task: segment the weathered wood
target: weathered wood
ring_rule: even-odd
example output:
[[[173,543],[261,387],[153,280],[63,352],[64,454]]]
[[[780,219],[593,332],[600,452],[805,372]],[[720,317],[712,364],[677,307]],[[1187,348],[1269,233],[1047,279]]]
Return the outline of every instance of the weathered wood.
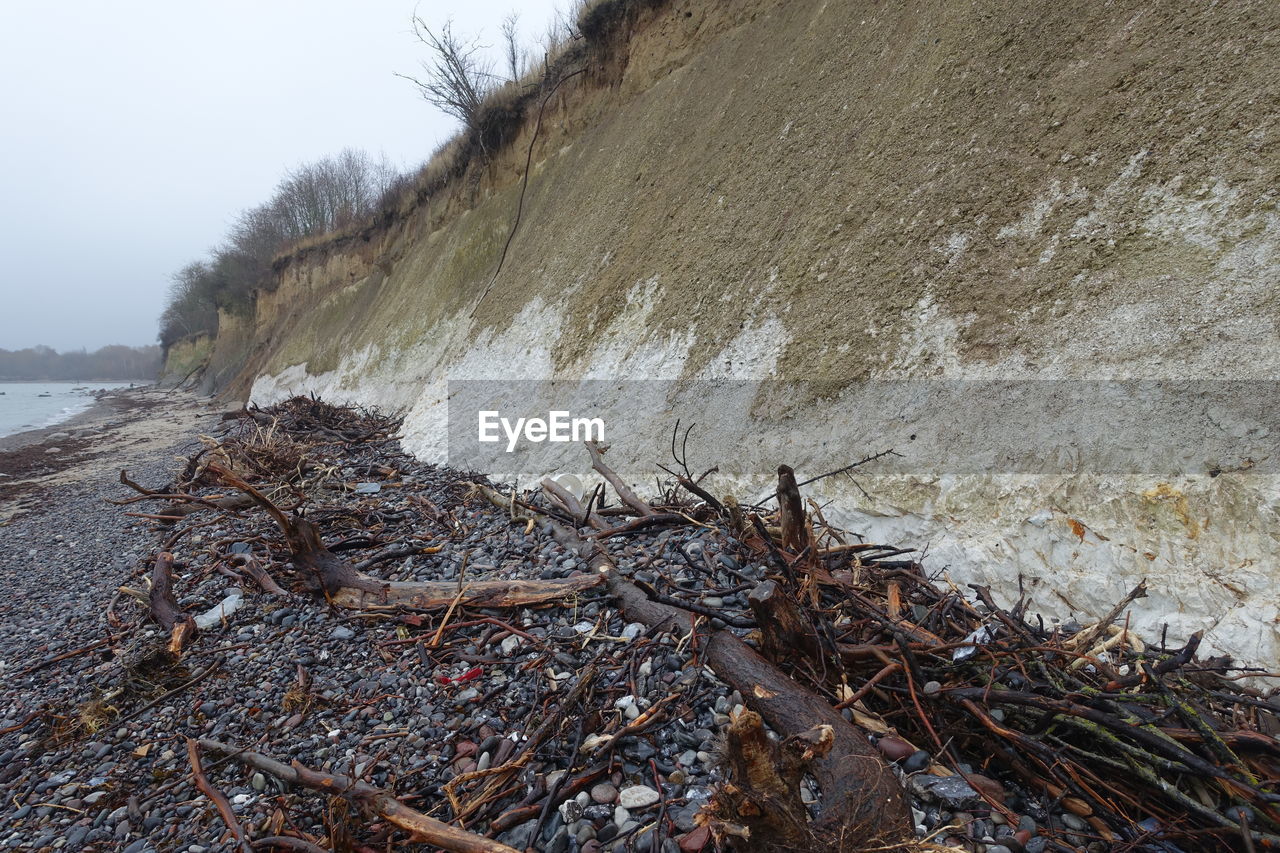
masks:
[[[688,522],[688,517],[678,513],[657,513],[647,516],[633,519],[628,522],[611,527],[607,526],[588,535],[589,537],[597,539],[606,539],[616,536],[625,535],[665,524],[684,524]]]
[[[266,570],[251,556],[241,556],[231,560],[232,564],[250,576],[259,586],[265,592],[272,595],[286,595],[286,591],[280,587]]]
[[[680,486],[701,499],[709,506],[718,512],[723,512],[725,508],[723,504],[713,495],[708,491],[704,489],[696,482],[688,477],[681,476],[677,478],[677,482]]]
[[[592,467],[610,484],[621,501],[629,508],[642,517],[656,514],[655,510],[645,501],[639,498],[621,478],[603,460],[603,455],[608,449],[608,445],[600,445],[592,440],[585,443],[590,456]]]
[[[747,599],[756,618],[761,637],[761,647],[766,657],[779,663],[798,653],[807,657],[816,658],[821,656],[821,650],[811,626],[803,619],[795,603],[775,581],[766,580],[753,589]]]
[[[245,496],[239,495],[229,495],[206,502],[189,501],[185,502],[176,502],[165,508],[161,514],[164,519],[176,521],[189,515],[208,509],[216,509],[223,512],[232,512],[253,507],[253,501]]]
[[[186,736],[185,741],[193,779],[198,790],[206,796],[214,805],[236,840],[238,848],[245,853],[252,853],[253,848],[248,841],[244,831],[235,815],[230,803],[222,793],[210,783],[204,771],[197,742]]]
[[[241,763],[284,781],[326,794],[351,800],[377,814],[392,824],[410,833],[414,841],[434,845],[451,853],[519,853],[515,848],[455,827],[421,813],[399,801],[386,791],[354,778],[311,769],[297,762],[288,765],[258,753],[240,750],[218,741],[202,738],[198,743],[201,748],[232,757]]]
[[[778,478],[777,497],[779,505],[782,534],[782,547],[798,552],[802,551],[809,544],[803,505],[792,467],[780,465],[778,469]]]
[[[378,606],[404,605],[424,609],[446,607],[456,602],[474,606],[501,607],[525,606],[562,600],[601,583],[601,577],[591,573],[567,578],[543,580],[520,579],[470,582],[461,588],[457,582],[386,582],[358,572],[348,563],[324,547],[316,528],[306,519],[298,518],[290,522],[295,534],[290,537],[295,565],[312,571],[327,596],[335,605],[356,609]]]
[[[567,578],[543,580],[514,580],[466,582],[459,603],[471,606],[502,608],[527,606],[568,599],[572,596],[602,583],[602,576],[588,573]],[[374,581],[381,586],[375,593],[351,587],[340,588],[330,599],[339,606],[356,609],[374,606],[403,605],[424,609],[447,607],[458,598],[459,588],[457,582],[390,582]]]
[[[335,600],[345,589],[355,593],[372,593],[379,596],[385,593],[389,584],[358,572],[348,563],[325,547],[317,529],[310,521],[304,518],[289,519],[281,513],[276,520],[280,524],[292,551],[292,560],[295,566],[309,571],[327,596]],[[451,586],[455,596],[457,591],[457,585],[441,584],[440,587]]]
[[[379,606],[405,605],[423,609],[446,607],[456,603],[493,607],[525,606],[564,599],[601,583],[601,577],[592,573],[562,579],[540,580],[482,581],[465,584],[459,597],[460,586],[454,582],[388,582],[363,574],[324,546],[318,530],[309,520],[299,517],[291,518],[245,481],[224,468],[210,464],[209,469],[228,485],[242,491],[271,515],[289,543],[295,567],[306,571],[330,601],[339,606],[357,609]]]
[[[179,609],[172,588],[173,554],[162,551],[156,558],[151,579],[151,588],[148,596],[151,616],[159,624],[170,633],[169,651],[175,655],[179,655],[182,649],[198,632],[193,618]]]
[[[171,493],[148,489],[129,478],[126,469],[122,469],[119,476],[119,482],[137,491],[139,496],[120,500],[107,499],[108,503],[119,506],[131,504],[146,500],[166,500],[172,503],[161,513],[142,516],[161,519],[169,524],[186,516],[205,509],[217,509],[223,511],[231,511],[250,508],[254,501],[246,495],[229,495],[216,498],[209,498],[177,492]]]
[[[770,738],[759,715],[751,710],[733,715],[726,732],[725,762],[728,770],[728,783],[718,790],[709,804],[710,813],[723,821],[720,834],[741,839],[752,850],[773,848],[800,850],[810,848],[812,841],[809,812],[800,793],[803,777],[815,759],[825,756],[833,746],[834,736],[831,726],[823,725],[778,742]]]
[[[575,496],[557,482],[548,477],[541,481],[540,486],[549,496],[559,502],[564,509],[568,513],[581,524],[587,524],[599,531],[605,531],[610,529],[610,525],[594,512],[588,513]]]

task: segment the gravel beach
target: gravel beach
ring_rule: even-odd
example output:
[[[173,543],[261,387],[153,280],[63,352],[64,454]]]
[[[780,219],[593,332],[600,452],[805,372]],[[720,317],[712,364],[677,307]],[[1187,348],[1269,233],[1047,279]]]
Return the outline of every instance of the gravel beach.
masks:
[[[511,490],[480,475],[424,465],[400,452],[392,420],[349,414],[385,428],[356,437],[340,424],[289,429],[264,413],[224,418],[225,408],[191,396],[147,389],[114,394],[76,425],[11,442],[0,457],[14,474],[0,489],[8,508],[0,527],[0,580],[10,592],[0,629],[0,849],[210,853],[247,849],[237,831],[265,850],[433,850],[409,841],[388,820],[247,766],[213,748],[214,742],[375,786],[413,809],[523,851],[681,853],[718,849],[702,812],[725,786],[725,729],[744,712],[744,697],[714,674],[704,656],[705,636],[629,621],[600,584],[529,607],[459,605],[472,584],[496,580],[576,583],[593,579],[594,566],[542,526],[500,502]],[[859,705],[840,714],[864,728],[906,796],[919,846],[898,849],[1030,853],[1112,849],[1075,798],[1033,789],[1007,774],[992,779],[988,754],[961,755],[944,766]],[[597,540],[618,574],[653,597],[698,613],[707,627],[759,645],[748,595],[777,574],[766,549],[720,523],[692,523],[678,515]],[[269,499],[287,507],[306,494],[306,518],[321,531],[327,551],[384,581],[440,584],[447,606],[336,608],[308,581],[280,528],[250,502],[218,512],[199,502],[226,499],[229,468],[264,485],[282,481]],[[200,626],[178,658],[164,651],[171,634],[148,617],[148,583],[160,552],[173,552],[174,604]],[[119,481],[122,468],[139,487],[163,492],[189,487],[199,513],[166,521],[180,504],[147,500]],[[859,543],[833,549],[872,565],[877,548],[892,558],[903,550]],[[818,815],[824,795],[807,775],[799,784],[803,807]],[[942,700],[944,685],[923,678],[912,702]],[[944,642],[946,666],[961,674],[969,665]],[[1153,841],[1127,845],[1132,850],[1190,850]],[[298,398],[293,415],[331,408]],[[995,707],[987,718],[998,729],[1013,722]],[[892,559],[882,565],[890,574],[917,565]],[[202,760],[207,783],[193,774],[192,752]],[[222,813],[202,786],[226,798]]]
[[[588,665],[617,667],[599,686],[608,720],[632,720],[674,688],[689,698],[690,713],[654,737],[619,740],[617,761],[594,774],[591,786],[577,785],[570,805],[520,822],[497,837],[517,848],[598,850],[616,838],[637,840],[635,849],[679,850],[676,837],[638,833],[664,811],[682,835],[694,831],[693,815],[715,782],[716,729],[739,699],[691,660],[691,652],[650,640],[590,595],[549,611],[500,614],[514,626],[456,623],[445,653],[402,642],[403,623],[343,616],[303,596],[274,597],[246,589],[244,607],[202,637],[199,650],[184,658],[183,678],[217,666],[206,680],[149,708],[113,698],[125,640],[30,671],[31,666],[100,641],[112,630],[103,616],[116,588],[148,572],[157,544],[151,522],[123,517],[124,509],[104,502],[132,494],[114,478],[123,466],[134,481],[158,485],[173,477],[176,457],[192,453],[197,433],[213,428],[219,410],[134,392],[135,400],[85,422],[93,432],[71,466],[40,473],[37,487],[23,492],[24,510],[1,527],[0,575],[13,594],[0,627],[0,786],[16,808],[0,813],[0,848],[21,850],[230,851],[225,826],[183,774],[190,770],[180,732],[251,745],[263,753],[362,776],[431,803],[451,777],[508,761],[549,694],[566,689]],[[584,568],[561,545],[510,529],[509,518],[492,507],[464,506],[457,473],[418,466],[413,473],[396,471],[394,497],[380,502],[383,513],[403,511],[409,486],[470,531],[428,558],[405,561],[388,579],[456,580],[461,572],[480,577],[562,577]],[[270,822],[282,793],[275,781],[224,765],[210,772],[246,826]],[[181,604],[195,612],[218,603],[233,586],[220,574],[199,575],[208,559],[188,564]],[[20,724],[36,710],[73,719],[97,700],[102,714],[63,746],[48,725]],[[302,830],[324,835],[327,816],[320,799],[302,796],[293,817]],[[555,755],[524,772],[530,785],[557,783]],[[234,519],[225,526],[189,537],[192,546],[239,537]],[[299,665],[308,671],[312,692],[305,700],[290,696]],[[254,548],[262,525],[256,519],[238,531]],[[126,598],[114,608],[134,620],[143,609]],[[383,459],[412,470],[412,461],[392,452]],[[44,435],[27,449],[69,441]]]

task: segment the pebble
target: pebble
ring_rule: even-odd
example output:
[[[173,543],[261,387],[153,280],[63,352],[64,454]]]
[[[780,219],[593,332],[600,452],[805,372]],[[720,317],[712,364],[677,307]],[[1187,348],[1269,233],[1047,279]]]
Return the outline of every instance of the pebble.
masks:
[[[710,831],[707,826],[698,827],[684,835],[679,842],[679,849],[684,853],[697,853],[703,849],[707,844],[710,838]]]
[[[911,773],[919,772],[928,768],[931,763],[931,756],[926,750],[918,750],[902,762],[901,766],[904,772]]]
[[[650,787],[642,785],[637,785],[621,789],[618,795],[618,802],[621,807],[632,810],[645,808],[658,802],[661,798],[659,792]]]
[[[900,761],[911,756],[917,750],[911,744],[893,735],[886,735],[877,739],[876,746],[889,761]]]

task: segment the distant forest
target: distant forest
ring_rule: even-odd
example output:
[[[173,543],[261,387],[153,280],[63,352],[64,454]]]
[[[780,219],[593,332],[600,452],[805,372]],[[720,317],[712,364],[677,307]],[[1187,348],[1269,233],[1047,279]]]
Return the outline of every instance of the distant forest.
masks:
[[[0,380],[153,380],[158,376],[161,365],[161,348],[155,345],[136,347],[113,345],[90,352],[83,350],[60,353],[45,345],[13,351],[0,348]]]

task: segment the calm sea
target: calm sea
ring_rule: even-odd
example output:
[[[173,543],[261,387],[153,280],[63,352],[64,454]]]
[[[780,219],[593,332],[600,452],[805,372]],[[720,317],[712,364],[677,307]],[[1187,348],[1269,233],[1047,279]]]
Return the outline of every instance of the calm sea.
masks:
[[[90,392],[97,389],[128,387],[130,383],[117,381],[101,383],[73,382],[0,382],[0,436],[55,425],[89,408],[93,402]]]

